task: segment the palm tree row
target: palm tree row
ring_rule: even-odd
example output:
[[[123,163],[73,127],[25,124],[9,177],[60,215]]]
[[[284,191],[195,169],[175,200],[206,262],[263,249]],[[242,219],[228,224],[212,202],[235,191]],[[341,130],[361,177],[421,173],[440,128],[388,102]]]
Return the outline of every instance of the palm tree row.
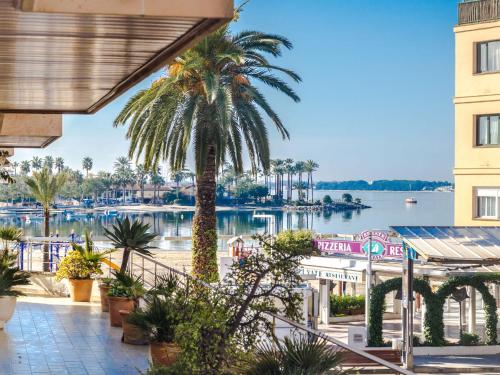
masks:
[[[293,162],[295,161],[289,158],[287,159],[279,159],[271,160],[271,172],[270,177],[274,176],[274,196],[280,199],[284,199],[288,202],[292,202],[292,193],[295,188],[298,192],[298,200],[301,201],[314,202],[314,188],[313,173],[319,168],[319,164],[312,160]],[[265,180],[267,185],[269,183],[269,190],[271,191],[271,178]],[[284,197],[285,177],[286,175],[286,197]],[[307,178],[307,182],[303,181],[304,174]],[[294,177],[298,176],[298,181],[294,182]]]

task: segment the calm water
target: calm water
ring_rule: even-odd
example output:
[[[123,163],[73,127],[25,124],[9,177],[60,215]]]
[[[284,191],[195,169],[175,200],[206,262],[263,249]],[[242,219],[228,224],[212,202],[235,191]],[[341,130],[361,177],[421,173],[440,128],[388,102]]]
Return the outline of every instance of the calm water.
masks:
[[[370,229],[386,229],[391,225],[453,225],[453,193],[429,192],[378,192],[360,191],[351,193],[354,198],[359,197],[363,202],[373,208],[358,211],[340,212],[317,212],[311,213],[270,211],[258,210],[259,213],[274,214],[277,228],[286,229],[308,228],[321,233],[355,233]],[[150,224],[153,230],[162,236],[190,236],[193,212],[169,212],[143,213],[127,212],[133,218],[137,217]],[[108,217],[101,214],[67,216],[60,213],[51,217],[51,231],[58,232],[61,237],[68,236],[73,229],[76,234],[82,234],[87,228],[97,235],[103,235],[102,227],[111,225],[116,217]],[[253,219],[253,211],[241,211],[234,210],[217,212],[219,234],[232,235],[244,235],[264,232],[271,229],[265,219]],[[43,232],[43,220],[30,215],[31,222],[27,223],[24,217],[8,216],[0,217],[0,225],[8,224],[22,227],[26,235],[41,236]],[[189,249],[189,243],[176,241],[172,242],[163,241],[160,246],[166,249]],[[320,199],[328,193],[333,199],[341,197],[343,191],[316,191],[314,197]],[[410,196],[415,197],[419,203],[412,205],[405,204],[404,199]],[[120,213],[120,217],[126,214]]]

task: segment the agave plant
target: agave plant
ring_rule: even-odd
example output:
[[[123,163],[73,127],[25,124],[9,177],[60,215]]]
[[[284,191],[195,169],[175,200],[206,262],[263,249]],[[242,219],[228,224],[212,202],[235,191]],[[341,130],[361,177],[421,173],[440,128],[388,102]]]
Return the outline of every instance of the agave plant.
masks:
[[[341,359],[341,355],[327,344],[325,341],[318,338],[311,339],[306,335],[297,335],[292,338],[286,337],[283,342],[277,342],[274,344],[263,344],[257,349],[253,358],[246,371],[246,375],[321,375],[326,374],[341,375],[349,373],[340,369]]]
[[[19,269],[16,265],[17,259],[17,255],[8,251],[2,251],[0,254],[0,296],[18,296],[23,295],[23,293],[12,289],[13,287],[22,285],[26,285],[30,284],[29,277],[30,277],[29,273],[21,271]]]
[[[120,273],[125,273],[130,255],[131,251],[136,251],[142,254],[150,256],[152,255],[149,249],[149,244],[156,236],[156,234],[148,232],[150,228],[149,224],[144,224],[140,221],[136,219],[132,224],[127,215],[124,220],[117,219],[116,223],[111,231],[105,228],[105,236],[111,240],[116,248],[123,248],[123,256],[120,269]]]
[[[108,294],[109,296],[118,297],[125,297],[134,299],[136,302],[145,294],[145,290],[140,276],[134,277],[122,272],[113,271],[114,280],[111,282],[110,287]]]
[[[96,268],[100,268],[100,264],[102,260],[106,258],[106,256],[115,250],[96,251],[93,241],[92,241],[90,232],[87,229],[85,232],[85,239],[84,246],[78,244],[73,242],[71,245],[74,250],[78,251],[87,262]],[[1,235],[1,230],[0,233],[0,238],[2,238]]]

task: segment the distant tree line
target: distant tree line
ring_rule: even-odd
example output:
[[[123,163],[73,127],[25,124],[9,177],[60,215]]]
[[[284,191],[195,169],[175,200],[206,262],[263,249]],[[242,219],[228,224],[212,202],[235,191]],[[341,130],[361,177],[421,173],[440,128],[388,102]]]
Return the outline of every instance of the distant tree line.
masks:
[[[363,180],[355,180],[351,181],[320,181],[316,183],[316,190],[361,190],[384,191],[431,191],[437,188],[452,185],[452,183],[445,181],[434,181],[412,180],[377,180],[370,182]]]

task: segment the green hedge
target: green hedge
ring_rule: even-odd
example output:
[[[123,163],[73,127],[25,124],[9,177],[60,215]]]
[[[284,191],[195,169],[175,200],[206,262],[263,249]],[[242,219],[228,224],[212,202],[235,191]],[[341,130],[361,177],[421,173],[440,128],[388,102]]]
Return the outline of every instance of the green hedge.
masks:
[[[330,295],[330,315],[333,316],[346,315],[350,315],[358,313],[364,313],[365,303],[365,296],[354,296],[346,295],[342,296],[334,295]]]

